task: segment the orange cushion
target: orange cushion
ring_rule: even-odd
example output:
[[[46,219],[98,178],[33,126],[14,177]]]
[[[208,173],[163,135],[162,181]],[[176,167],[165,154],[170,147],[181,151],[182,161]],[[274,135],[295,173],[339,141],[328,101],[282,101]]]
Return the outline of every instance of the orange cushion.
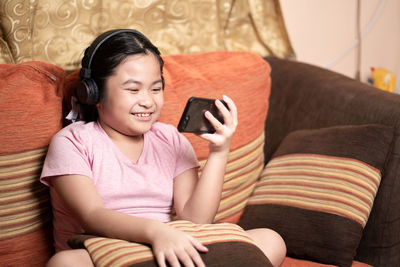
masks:
[[[266,117],[268,108],[270,89],[270,67],[266,61],[256,54],[245,52],[225,52],[219,51],[193,55],[182,55],[168,56],[164,58],[165,62],[164,74],[166,83],[165,96],[165,105],[160,120],[177,126],[187,100],[192,96],[211,98],[221,98],[224,93],[232,98],[238,109],[238,118],[239,122],[238,127],[232,142],[232,150],[236,149],[244,145],[258,137],[264,130],[264,124]],[[207,142],[192,134],[185,134],[193,145],[199,159],[203,159],[207,157],[208,153],[208,147]]]
[[[318,263],[310,261],[297,259],[286,257],[281,267],[335,267],[335,265],[331,265]],[[365,263],[359,262],[354,260],[351,266],[352,267],[372,267],[372,266]]]
[[[166,83],[164,108],[159,120],[176,126],[184,109],[187,100],[192,96],[211,98],[221,98],[224,93],[232,98],[238,108],[238,119],[239,123],[233,139],[229,156],[220,205],[215,218],[215,222],[226,222],[237,223],[240,217],[264,165],[263,151],[264,141],[264,125],[268,109],[270,89],[270,65],[257,54],[245,52],[225,52],[219,51],[192,55],[178,55],[165,57],[165,63],[164,74]],[[185,134],[193,146],[201,165],[200,173],[208,155],[208,143],[194,134]]]
[[[28,62],[17,65],[7,64],[0,65],[0,106],[1,110],[0,115],[1,126],[0,131],[2,136],[1,141],[0,155],[11,153],[20,152],[41,147],[47,146],[52,135],[56,133],[61,126],[61,106],[62,88],[65,74],[63,70],[57,66],[41,62]]]
[[[61,127],[61,105],[62,87],[65,74],[63,70],[55,65],[39,62],[28,62],[18,65],[4,64],[0,66],[0,154],[0,214],[2,221],[0,232],[0,262],[4,265],[43,266],[51,255],[52,250],[52,234],[50,204],[48,189],[39,182],[39,178],[44,158],[51,138]]]

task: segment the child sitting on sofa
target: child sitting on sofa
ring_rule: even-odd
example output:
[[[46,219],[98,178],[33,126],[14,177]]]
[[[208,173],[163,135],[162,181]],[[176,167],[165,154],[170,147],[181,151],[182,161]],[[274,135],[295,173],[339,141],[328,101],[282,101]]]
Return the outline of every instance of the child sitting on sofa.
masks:
[[[175,127],[157,121],[163,106],[164,79],[162,75],[163,61],[157,48],[142,34],[134,30],[112,30],[101,35],[89,46],[82,61],[81,79],[77,92],[79,110],[75,109],[75,116],[83,120],[71,124],[55,135],[50,145],[40,180],[50,187],[54,218],[54,234],[56,253],[48,262],[48,266],[93,266],[88,251],[82,249],[70,250],[66,240],[76,234],[86,233],[150,244],[159,266],[166,266],[167,261],[171,266],[205,266],[198,252],[206,253],[208,249],[193,237],[163,223],[170,221],[171,208],[173,204],[178,218],[196,223],[212,223],[218,209],[230,144],[237,125],[237,111],[234,102],[228,97],[223,97],[229,109],[217,99],[216,104],[224,119],[224,125],[209,112],[205,112],[205,116],[216,130],[214,134],[200,134],[201,138],[209,141],[209,157],[200,178],[196,172],[199,165],[192,147],[186,138],[177,131]],[[274,266],[280,266],[285,256],[286,250],[284,242],[276,232],[268,229],[256,229],[247,231]]]

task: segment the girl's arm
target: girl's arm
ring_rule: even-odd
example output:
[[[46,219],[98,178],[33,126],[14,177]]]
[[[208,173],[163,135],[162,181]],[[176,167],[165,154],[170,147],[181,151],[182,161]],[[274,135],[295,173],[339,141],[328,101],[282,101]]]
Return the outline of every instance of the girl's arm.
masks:
[[[192,221],[196,223],[212,223],[219,206],[228,155],[232,138],[238,124],[237,113],[237,109],[233,101],[224,95],[223,99],[228,104],[229,110],[218,100],[216,102],[217,107],[224,117],[224,124],[221,124],[216,118],[212,116],[209,111],[204,114],[216,130],[215,134],[202,134],[201,137],[209,142],[210,153],[201,175],[198,179],[196,168],[189,170],[176,177],[174,181],[174,201],[177,214],[180,219],[184,219]]]
[[[97,192],[91,179],[85,176],[79,175],[67,175],[52,178],[52,185],[63,203],[73,214],[87,233],[95,234],[108,237],[149,244],[151,245],[159,266],[166,266],[166,260],[173,266],[179,266],[179,260],[186,266],[205,266],[198,252],[206,252],[208,249],[195,239],[190,236],[163,223],[153,220],[135,217],[116,211],[105,208],[101,199]]]

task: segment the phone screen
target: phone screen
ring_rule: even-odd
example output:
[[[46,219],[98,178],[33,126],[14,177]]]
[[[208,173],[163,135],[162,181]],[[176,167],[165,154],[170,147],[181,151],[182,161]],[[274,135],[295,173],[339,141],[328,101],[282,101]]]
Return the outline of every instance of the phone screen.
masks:
[[[215,130],[204,114],[206,111],[210,111],[221,123],[225,123],[224,122],[223,118],[218,109],[215,105],[215,99],[211,99],[195,97],[191,97],[187,102],[187,103],[178,125],[178,131],[182,132],[197,133],[214,133]],[[222,103],[227,107],[225,101],[221,100]]]

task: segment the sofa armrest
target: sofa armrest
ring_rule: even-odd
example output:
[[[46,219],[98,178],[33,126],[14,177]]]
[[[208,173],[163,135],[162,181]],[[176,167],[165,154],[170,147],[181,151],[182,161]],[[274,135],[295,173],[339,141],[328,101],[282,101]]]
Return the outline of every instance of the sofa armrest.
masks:
[[[391,145],[391,150],[387,156],[380,185],[367,223],[364,229],[355,259],[375,266],[398,266],[400,262],[400,211],[398,207],[400,202],[400,148],[400,95],[383,91],[337,73],[308,64],[276,58],[266,58],[272,67],[271,80],[271,92],[268,116],[266,122],[265,161],[268,162],[285,136],[294,130],[303,129],[314,129],[332,126],[345,125],[380,124],[394,127],[395,136]]]
[[[266,144],[269,144],[265,148],[266,162],[269,160],[283,138],[292,131],[300,129],[312,129],[340,125],[363,124],[374,123],[395,126],[400,124],[400,95],[389,93],[334,72],[311,65],[294,61],[270,57],[265,59],[270,63],[272,70],[271,76],[272,80],[269,110],[266,122]]]

